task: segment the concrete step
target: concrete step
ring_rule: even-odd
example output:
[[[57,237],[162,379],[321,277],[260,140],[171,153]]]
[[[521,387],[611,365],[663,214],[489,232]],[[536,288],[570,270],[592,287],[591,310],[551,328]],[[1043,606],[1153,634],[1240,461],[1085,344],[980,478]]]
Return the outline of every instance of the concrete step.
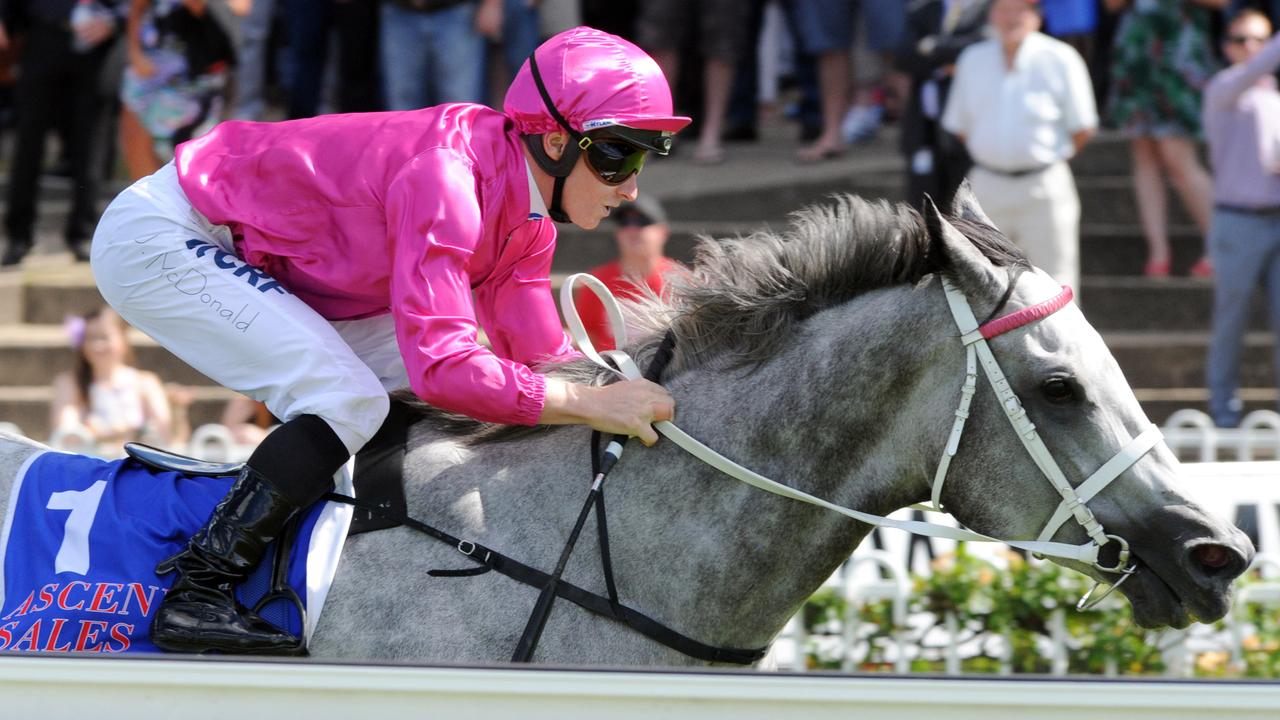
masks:
[[[1105,333],[1115,331],[1206,332],[1210,329],[1213,297],[1213,280],[1178,276],[1159,279],[1128,276],[1086,276],[1082,282],[1082,308],[1086,316],[1097,329]],[[1249,328],[1253,330],[1267,330],[1266,311],[1260,292],[1255,292]]]
[[[1210,337],[1208,332],[1170,332],[1156,331],[1108,331],[1103,338],[1131,384],[1155,388],[1193,387],[1203,385]],[[0,387],[47,384],[55,374],[72,369],[74,356],[62,327],[54,325],[8,325],[0,328]],[[136,330],[130,330],[129,337],[139,366],[154,371],[165,381],[197,386],[213,384],[209,379]],[[1275,346],[1274,335],[1266,332],[1252,332],[1247,335],[1241,366],[1241,382],[1247,386],[1270,386],[1275,384],[1272,359]]]
[[[1103,333],[1153,333],[1156,346],[1168,339],[1179,346],[1191,347],[1187,333],[1207,333],[1210,329],[1213,284],[1211,280],[1183,277],[1162,279],[1109,275],[1084,277],[1081,293],[1082,308],[1089,319]],[[0,324],[0,367],[11,367],[11,377],[0,376],[0,384],[25,384],[43,382],[53,370],[69,367],[72,359],[60,326],[66,314],[84,312],[100,303],[87,272],[76,266],[61,276],[46,276],[20,288],[27,309],[21,314],[22,323]],[[137,348],[140,361],[173,382],[202,382],[201,376],[139,334]],[[611,240],[606,234],[575,236],[583,256],[589,261],[575,267],[575,271],[611,257]],[[1256,331],[1267,331],[1266,312],[1260,291],[1255,298],[1250,327]],[[682,234],[673,249],[676,256],[688,261],[694,239]],[[553,291],[557,294],[568,268],[559,268],[552,276]],[[1196,349],[1184,351],[1192,355],[1200,355],[1208,340],[1195,342]],[[1188,380],[1170,380],[1157,386],[1177,385]],[[1174,376],[1186,378],[1192,370],[1181,370]]]
[[[1152,422],[1161,425],[1177,410],[1188,408],[1208,413],[1208,390],[1201,387],[1186,387],[1184,388],[1135,388],[1135,393],[1144,411]],[[1280,395],[1274,387],[1244,387],[1239,392],[1239,397],[1243,400],[1245,414],[1257,410],[1276,410]]]
[[[1107,240],[1101,235],[1093,242],[1104,248],[1108,242],[1129,244],[1123,256],[1101,264],[1131,271],[1125,275],[1104,275],[1085,273],[1080,290],[1083,310],[1097,328],[1106,331],[1207,331],[1210,326],[1213,280],[1180,276],[1159,279],[1142,277],[1134,271],[1141,266],[1142,255],[1129,240]],[[0,282],[0,302],[7,297],[20,297],[21,311],[0,310],[0,323],[61,324],[67,315],[84,313],[102,303],[86,266],[72,265],[55,272],[26,271],[23,279]],[[584,271],[615,256],[613,242],[606,232],[566,234],[564,252],[558,253],[553,265],[553,289],[558,291],[560,279],[571,272]],[[695,238],[690,228],[679,233],[671,240],[672,255],[683,261],[690,261]],[[1182,234],[1175,269],[1182,272],[1197,257],[1194,238]],[[750,226],[705,223],[701,226],[720,236],[749,230]],[[1256,298],[1251,328],[1261,330],[1267,328],[1261,294]],[[1124,238],[1124,229],[1118,229],[1113,237]]]
[[[1146,260],[1146,248],[1140,227],[1135,225],[1098,223],[1083,225],[1080,254],[1083,275],[1140,275]],[[562,228],[557,243],[557,250],[553,263],[553,271],[567,273],[583,271],[617,258],[611,228],[588,231]],[[721,239],[743,235],[766,228],[782,231],[788,226],[785,220],[771,222],[760,222],[674,221],[667,247],[668,254],[681,262],[691,262],[699,234]],[[1189,269],[1204,253],[1203,240],[1193,225],[1177,225],[1170,228],[1174,275],[1185,275]]]
[[[662,198],[671,219],[681,221],[740,222],[750,220],[782,220],[791,212],[811,203],[821,202],[834,193],[855,193],[870,198],[887,198],[896,202],[904,199],[905,177],[901,162],[894,158],[879,158],[860,163],[856,173],[834,174],[830,173],[783,184],[718,190],[713,183],[697,194],[665,197],[660,187],[644,189]],[[1122,222],[1136,222],[1132,185],[1127,166],[1114,173],[1083,170],[1080,159],[1072,162],[1087,220],[1113,222],[1117,216]],[[54,195],[41,201],[35,230],[41,238],[40,246],[51,251],[58,251],[70,203]],[[1185,219],[1175,198],[1169,205],[1176,219]]]
[[[28,437],[42,442],[48,439],[51,429],[49,423],[49,409],[53,391],[49,385],[33,386],[14,386],[0,387],[0,421],[15,423]],[[192,428],[205,424],[219,422],[226,403],[237,394],[216,386],[189,387],[194,397],[189,410],[189,417]]]
[[[1129,141],[1124,138],[1105,133],[1089,143],[1080,154],[1072,160],[1073,172],[1080,178],[1088,178],[1101,175],[1129,175],[1132,171],[1132,164],[1129,152]]]
[[[1137,276],[1141,274],[1147,258],[1146,245],[1139,226],[1126,224],[1087,223],[1082,226],[1080,254],[1081,271],[1084,276]],[[1175,225],[1170,228],[1169,237],[1173,257],[1172,268],[1173,275],[1186,275],[1190,268],[1205,252],[1204,241],[1198,230],[1192,225]]]
[[[23,325],[0,325],[0,386],[23,386],[48,384],[57,373],[70,370],[74,367],[75,354],[61,325]],[[167,351],[146,335],[134,329],[129,329],[128,337],[133,348],[137,366],[157,373],[163,381],[197,386],[212,385],[212,381]]]
[[[823,202],[834,193],[852,193],[868,198],[885,198],[896,202],[905,199],[904,175],[897,164],[884,163],[870,171],[838,178],[826,178],[812,182],[799,182],[777,187],[736,189],[723,192],[712,191],[696,197],[665,200],[669,216],[674,219],[722,222],[778,222],[792,212],[809,204]],[[1081,200],[1083,221],[1087,223],[1137,226],[1139,221],[1130,177],[1126,175],[1091,175],[1078,178],[1078,190]],[[1188,225],[1191,221],[1179,202],[1170,197],[1170,222],[1174,225]]]
[[[1132,386],[1153,389],[1197,388],[1206,385],[1206,373],[1210,336],[1208,332],[1109,332],[1104,334],[1104,340]],[[1272,387],[1276,385],[1273,361],[1276,346],[1275,335],[1264,332],[1251,332],[1246,335],[1240,370],[1240,383],[1247,387]]]

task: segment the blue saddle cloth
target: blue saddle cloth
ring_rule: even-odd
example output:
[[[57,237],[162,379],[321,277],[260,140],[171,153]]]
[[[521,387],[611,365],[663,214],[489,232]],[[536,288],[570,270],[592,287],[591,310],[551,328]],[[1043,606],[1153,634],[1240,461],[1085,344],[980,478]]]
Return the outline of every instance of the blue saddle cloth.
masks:
[[[0,534],[0,651],[158,652],[148,637],[152,617],[176,574],[156,575],[156,564],[178,552],[204,524],[235,478],[188,477],[172,472],[155,472],[129,459],[111,462],[58,452],[46,452],[35,457],[15,481],[5,522]],[[318,503],[305,514],[289,553],[288,584],[305,604],[307,556],[312,531],[325,503]],[[274,545],[256,571],[237,591],[239,601],[251,608],[269,591],[276,550]],[[268,603],[260,611],[265,619],[296,634],[303,632],[303,619],[290,602],[281,598]]]

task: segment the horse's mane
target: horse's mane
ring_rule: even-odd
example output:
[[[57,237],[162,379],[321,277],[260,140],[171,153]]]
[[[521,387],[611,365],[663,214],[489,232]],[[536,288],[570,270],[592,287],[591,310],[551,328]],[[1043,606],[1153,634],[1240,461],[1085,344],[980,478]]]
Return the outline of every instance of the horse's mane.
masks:
[[[814,204],[791,214],[790,228],[780,233],[765,229],[731,239],[700,238],[691,272],[669,279],[669,301],[652,296],[623,304],[631,326],[643,337],[627,349],[642,368],[668,327],[676,336],[676,354],[667,376],[715,360],[740,368],[767,360],[788,339],[796,325],[818,312],[849,301],[871,290],[901,284],[914,284],[926,275],[947,270],[947,258],[934,250],[921,214],[905,204],[866,200],[852,195],[837,195],[830,204]],[[419,403],[412,403],[421,414],[439,428],[477,442],[515,438],[538,429],[481,423]],[[1025,255],[999,232],[979,222],[953,217],[948,220],[996,266],[1026,265]],[[580,384],[597,385],[611,381],[614,376],[585,359],[539,368],[549,376]]]

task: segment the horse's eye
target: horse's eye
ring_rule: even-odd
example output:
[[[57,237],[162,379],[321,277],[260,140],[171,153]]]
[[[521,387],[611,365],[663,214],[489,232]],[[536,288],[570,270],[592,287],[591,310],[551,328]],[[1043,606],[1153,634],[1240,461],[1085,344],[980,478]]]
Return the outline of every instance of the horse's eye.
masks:
[[[1075,400],[1075,393],[1073,387],[1066,379],[1059,377],[1054,377],[1045,381],[1042,385],[1042,391],[1047,400],[1056,404],[1064,404]]]

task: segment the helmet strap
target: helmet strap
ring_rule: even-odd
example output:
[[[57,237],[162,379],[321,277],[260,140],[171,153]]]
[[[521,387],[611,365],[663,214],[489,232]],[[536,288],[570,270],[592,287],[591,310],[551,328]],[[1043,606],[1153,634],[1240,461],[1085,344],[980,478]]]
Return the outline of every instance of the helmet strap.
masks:
[[[553,221],[563,224],[571,222],[571,219],[563,209],[561,203],[566,177],[561,176],[555,178],[552,201],[548,209],[550,215]]]
[[[538,68],[535,50],[528,58],[532,78],[546,108],[559,125],[568,132],[575,143],[581,141],[583,135],[572,127],[557,109],[546,88]]]
[[[523,138],[530,153],[539,167],[555,179],[553,194],[548,210],[552,219],[560,224],[572,222],[561,204],[566,179],[571,173],[582,150],[577,144],[572,142],[566,143],[563,154],[558,160],[550,157],[544,148],[543,135],[527,135]]]
[[[561,203],[566,179],[576,165],[581,149],[583,134],[575,130],[560,113],[548,93],[538,68],[535,49],[528,60],[532,77],[546,108],[559,125],[569,134],[570,140],[566,145],[563,153],[558,160],[554,160],[545,152],[542,135],[525,136],[526,144],[539,166],[555,179],[552,201],[548,209],[553,221],[560,223],[568,223],[572,221],[563,209]]]

